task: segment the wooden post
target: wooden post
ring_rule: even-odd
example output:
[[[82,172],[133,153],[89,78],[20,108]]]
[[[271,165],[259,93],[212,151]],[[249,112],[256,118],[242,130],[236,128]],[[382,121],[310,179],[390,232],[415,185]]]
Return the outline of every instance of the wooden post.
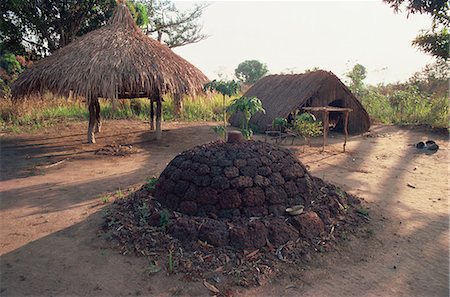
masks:
[[[88,100],[89,117],[88,134],[88,143],[96,143],[94,131],[94,127],[96,123],[95,104],[94,100],[91,97],[91,100]]]
[[[345,138],[343,146],[343,152],[347,151],[346,150],[346,144],[348,136],[348,122],[349,112],[348,110],[343,113],[345,113],[344,124],[344,130]]]
[[[149,98],[150,102],[150,129],[151,131],[155,130],[155,119],[154,106],[154,102],[153,100]]]
[[[101,132],[101,125],[100,106],[98,98],[96,101],[95,99],[95,114],[96,118],[95,131],[97,133]]]
[[[175,115],[177,119],[181,118],[183,107],[182,96],[178,95],[179,94],[175,94],[173,95],[174,107]]]
[[[161,98],[158,98],[157,102],[156,100],[156,139],[159,140],[161,139],[162,135],[161,123],[162,117],[162,105]]]
[[[329,127],[329,112],[326,110],[323,111],[324,115],[323,133],[323,146],[322,153],[325,150],[326,140]]]

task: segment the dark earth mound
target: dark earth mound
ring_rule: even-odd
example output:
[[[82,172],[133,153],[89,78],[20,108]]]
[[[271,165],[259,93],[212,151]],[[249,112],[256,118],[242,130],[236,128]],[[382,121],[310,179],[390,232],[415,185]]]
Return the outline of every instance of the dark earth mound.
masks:
[[[309,253],[331,250],[338,241],[335,236],[352,232],[365,216],[359,210],[360,200],[336,187],[310,175],[306,168],[286,149],[262,142],[249,141],[241,143],[230,143],[216,142],[196,147],[175,157],[161,174],[155,188],[148,184],[126,199],[116,201],[113,209],[109,210],[104,226],[107,236],[115,241],[123,253],[132,252],[159,257],[165,253],[175,257],[177,270],[185,272],[187,277],[204,277],[204,273],[219,269],[223,273],[238,273],[242,276],[237,283],[244,285],[255,285],[274,271],[279,271],[279,263],[297,264],[310,258]],[[296,205],[304,205],[304,211],[297,215],[289,215],[285,209]]]

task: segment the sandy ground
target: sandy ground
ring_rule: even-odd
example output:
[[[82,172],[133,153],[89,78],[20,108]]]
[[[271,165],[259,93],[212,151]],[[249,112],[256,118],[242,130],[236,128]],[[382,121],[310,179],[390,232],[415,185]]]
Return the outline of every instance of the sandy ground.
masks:
[[[183,282],[180,275],[168,275],[162,272],[150,276],[144,272],[150,263],[148,258],[118,255],[98,234],[104,208],[111,204],[103,198],[113,195],[118,196],[126,189],[143,183],[146,177],[157,175],[176,154],[195,145],[211,141],[216,138],[206,123],[166,123],[162,141],[156,142],[146,124],[136,121],[111,121],[106,123],[96,145],[86,145],[85,123],[62,124],[40,133],[2,136],[1,144],[0,211],[0,248],[1,296],[124,296],[128,295],[159,296],[207,296],[210,292],[199,282]],[[333,252],[319,255],[316,263],[285,274],[258,288],[232,288],[235,296],[449,296],[449,157],[448,134],[433,134],[425,129],[376,126],[372,128],[372,137],[354,136],[350,138],[346,153],[342,153],[342,137],[335,134],[324,152],[318,147],[307,147],[304,152],[300,141],[290,147],[315,175],[342,186],[346,190],[363,198],[370,209],[370,224],[366,226],[368,235],[360,238],[349,237],[346,243]],[[139,152],[124,157],[95,155],[95,150],[112,143],[133,145]],[[441,148],[436,154],[428,155],[418,152],[411,144],[430,138],[435,139]]]

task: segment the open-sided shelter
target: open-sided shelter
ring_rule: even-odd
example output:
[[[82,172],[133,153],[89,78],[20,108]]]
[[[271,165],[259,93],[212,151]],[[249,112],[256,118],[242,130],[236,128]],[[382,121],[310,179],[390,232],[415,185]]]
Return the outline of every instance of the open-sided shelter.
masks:
[[[137,27],[125,3],[119,3],[107,25],[86,34],[42,60],[37,62],[23,73],[15,82],[13,86],[13,97],[16,98],[47,91],[67,97],[71,91],[76,96],[81,96],[87,99],[90,115],[88,133],[88,142],[95,143],[94,131],[98,132],[100,128],[100,106],[97,98],[119,99],[132,98],[149,98],[151,103],[150,107],[151,128],[154,129],[154,106],[156,102],[156,139],[161,138],[162,96],[167,93],[171,93],[176,102],[181,102],[183,94],[193,95],[202,90],[203,85],[209,80],[204,74],[191,64],[173,52],[166,46],[147,36]]]
[[[321,70],[302,74],[270,75],[265,77],[256,82],[243,96],[255,96],[260,99],[266,112],[253,115],[250,122],[250,126],[260,132],[264,131],[272,123],[275,118],[280,117],[287,118],[290,113],[305,107],[332,106],[352,109],[349,115],[348,122],[348,128],[349,132],[354,134],[366,132],[370,126],[370,119],[368,114],[360,102],[342,82],[333,73]],[[330,112],[330,121],[336,121],[336,130],[343,130],[344,122],[344,118],[338,113]],[[234,126],[239,127],[241,123],[241,115],[235,114],[230,119],[230,123]],[[319,114],[316,115],[321,119]]]

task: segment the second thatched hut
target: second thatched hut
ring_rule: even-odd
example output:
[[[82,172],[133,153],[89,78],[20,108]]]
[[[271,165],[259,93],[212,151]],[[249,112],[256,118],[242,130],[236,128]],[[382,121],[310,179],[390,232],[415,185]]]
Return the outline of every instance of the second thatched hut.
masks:
[[[336,107],[351,108],[353,111],[349,113],[348,132],[355,134],[362,133],[368,131],[370,124],[370,119],[368,114],[360,102],[351,92],[333,73],[320,70],[302,74],[274,75],[266,76],[254,84],[243,96],[256,96],[261,100],[266,113],[257,113],[251,118],[250,125],[259,132],[263,132],[272,123],[275,118],[280,117],[287,118],[289,114],[304,107],[332,106]],[[331,121],[336,120],[336,130],[343,130],[343,118],[336,113],[330,112]],[[235,114],[230,119],[230,123],[234,126],[239,127],[241,122],[241,115]],[[317,115],[320,120],[320,113]]]
[[[154,103],[156,103],[156,139],[161,138],[162,96],[168,93],[173,95],[175,103],[180,102],[184,94],[194,95],[201,90],[203,86],[208,80],[204,74],[191,64],[173,52],[168,47],[145,35],[136,25],[127,6],[123,2],[118,4],[108,24],[99,29],[86,34],[42,60],[36,63],[16,80],[13,86],[13,94],[15,98],[48,91],[58,95],[68,96],[70,92],[77,96],[85,97],[88,103],[90,115],[88,133],[88,142],[95,142],[94,132],[100,130],[100,107],[98,97],[112,99],[139,98],[145,97],[151,99],[151,127],[154,128]]]

